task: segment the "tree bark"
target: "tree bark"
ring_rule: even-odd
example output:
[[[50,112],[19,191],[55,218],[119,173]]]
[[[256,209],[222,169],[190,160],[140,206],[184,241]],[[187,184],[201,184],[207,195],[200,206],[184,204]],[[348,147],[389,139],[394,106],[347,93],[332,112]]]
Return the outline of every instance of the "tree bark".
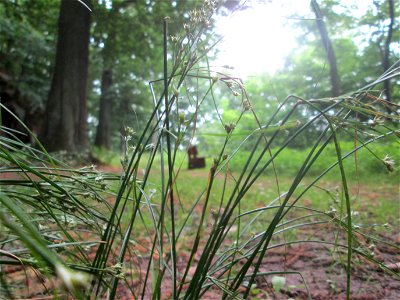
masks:
[[[40,137],[41,141],[48,151],[52,151],[65,150],[72,153],[85,151],[87,148],[87,132],[86,128],[87,116],[87,108],[86,101],[89,53],[90,12],[80,1],[62,0],[61,3],[58,24],[58,36],[56,57],[54,73],[46,107],[44,124]],[[88,6],[90,5],[90,0],[80,0]]]
[[[115,62],[116,51],[116,39],[118,27],[116,23],[121,12],[121,9],[127,8],[129,6],[137,3],[137,0],[127,0],[117,3],[113,3],[112,8],[108,15],[108,18],[103,20],[106,24],[105,25],[107,36],[104,42],[104,47],[101,53],[103,61],[100,103],[99,114],[99,122],[96,130],[95,145],[102,148],[109,149],[111,145],[111,115],[110,115],[112,107],[112,92],[111,92],[113,80],[113,66]]]
[[[388,0],[389,12],[389,17],[390,21],[389,25],[387,39],[386,37],[384,48],[382,60],[382,64],[383,70],[385,73],[390,67],[390,45],[392,41],[393,32],[394,16],[394,5],[393,0]],[[386,79],[384,82],[384,92],[386,99],[386,100],[391,102],[391,90],[390,79]]]
[[[316,22],[318,30],[320,34],[323,45],[326,53],[330,68],[330,72],[331,92],[332,97],[338,97],[341,93],[340,82],[337,65],[336,58],[331,41],[328,34],[323,18],[321,11],[318,4],[315,0],[312,0],[311,3],[312,8],[316,17]]]
[[[106,149],[110,149],[111,127],[111,101],[112,95],[111,91],[113,82],[113,66],[115,62],[115,51],[116,40],[115,42],[117,26],[114,23],[118,16],[119,10],[119,6],[114,4],[108,18],[104,20],[106,29],[107,37],[104,42],[104,47],[101,53],[103,64],[100,101],[99,114],[98,118],[99,122],[96,129],[95,145]]]
[[[101,87],[100,107],[99,114],[99,123],[97,129],[95,140],[95,146],[102,147],[106,149],[110,149],[110,122],[111,100],[112,95],[111,91],[112,83],[112,76],[113,74],[111,69],[107,70],[103,70],[102,76]]]

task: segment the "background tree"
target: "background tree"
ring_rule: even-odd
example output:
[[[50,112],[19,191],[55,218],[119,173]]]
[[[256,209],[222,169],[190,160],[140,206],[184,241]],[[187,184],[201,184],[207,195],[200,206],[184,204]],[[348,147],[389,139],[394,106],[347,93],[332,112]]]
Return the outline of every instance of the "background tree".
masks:
[[[170,32],[178,31],[183,22],[188,18],[187,12],[202,2],[178,1],[151,1],[117,0],[110,3],[94,3],[93,14],[91,50],[91,67],[90,82],[92,86],[89,98],[89,114],[93,117],[90,125],[90,131],[96,146],[116,149],[120,143],[119,139],[125,127],[132,127],[136,133],[143,122],[147,120],[147,112],[153,107],[152,96],[148,85],[149,81],[162,78],[162,25],[162,21],[165,16],[171,16]]]
[[[326,32],[335,53],[339,79],[341,86],[341,92],[346,93],[356,90],[371,83],[382,74],[382,65],[379,48],[375,45],[380,39],[383,47],[383,41],[387,41],[388,30],[390,22],[389,14],[383,8],[386,2],[378,1],[370,6],[364,15],[355,16],[354,11],[358,9],[356,2],[354,7],[340,1],[331,0],[319,1],[320,10],[324,11],[324,21]],[[327,54],[321,43],[320,34],[315,25],[316,20],[297,15],[290,20],[298,33],[298,47],[294,48],[287,58],[285,66],[272,74],[265,74],[249,78],[244,82],[253,105],[257,111],[262,111],[260,118],[268,114],[269,109],[276,107],[287,95],[295,94],[306,99],[312,99],[332,97],[332,84],[330,78],[330,69],[328,63]],[[393,25],[394,35],[390,44],[390,67],[394,64],[400,53],[396,51],[399,38],[396,34],[400,18],[395,16]],[[318,134],[318,124],[316,123],[304,139],[299,138],[291,147],[307,147],[310,139]],[[296,111],[295,116],[299,122],[304,123],[310,118],[311,112],[306,109]],[[390,85],[391,91],[398,95],[400,91],[393,82],[400,84],[397,76]],[[374,87],[375,93],[379,97],[379,91],[385,90],[382,83]],[[224,115],[236,113],[232,108],[228,111],[225,106]],[[204,138],[212,143],[213,136]],[[254,122],[249,124],[248,128],[255,127]],[[231,98],[228,103],[233,104]],[[242,121],[242,125],[247,123]],[[353,138],[349,134],[349,139]]]
[[[57,15],[59,11],[59,5],[57,1],[44,0],[32,1],[23,0],[19,1],[0,1],[0,102],[12,111],[34,131],[38,132],[43,116],[43,111],[50,87],[51,73],[53,67],[55,48],[54,44],[57,25]],[[6,110],[2,109],[3,119],[2,125],[19,130],[22,128],[11,125],[15,120],[10,116],[7,122]],[[43,18],[44,10],[47,17]]]
[[[110,149],[110,118],[111,114],[112,88],[112,83],[113,73],[112,69],[106,69],[102,71],[101,87],[101,91],[99,113],[99,117],[94,144],[95,146],[102,147],[106,149]]]
[[[334,97],[341,95],[340,81],[338,72],[338,68],[336,60],[336,56],[330,39],[324,22],[322,13],[318,4],[316,0],[311,0],[311,6],[314,12],[316,19],[316,23],[326,54],[329,64],[330,72],[331,92],[331,96]]]
[[[116,59],[116,53],[118,45],[116,45],[117,23],[119,15],[119,10],[122,5],[121,4],[117,5],[113,4],[112,8],[109,11],[107,8],[101,7],[97,11],[104,24],[100,23],[100,28],[103,27],[100,34],[102,38],[103,47],[101,51],[102,62],[101,89],[100,102],[98,118],[98,124],[96,130],[96,135],[94,145],[108,149],[110,148],[111,128],[110,119],[111,115],[113,92],[112,94],[113,71],[113,65]],[[130,1],[124,1],[125,4],[132,2]]]
[[[22,109],[22,118],[30,128],[39,128],[31,118],[44,121],[41,137],[50,150],[65,149],[69,151],[79,151],[94,142],[99,146],[117,149],[120,142],[120,133],[127,126],[132,127],[134,132],[139,132],[153,105],[148,82],[162,78],[162,20],[166,15],[171,17],[170,30],[171,34],[178,32],[183,23],[188,22],[190,13],[202,1],[138,1],[132,0],[92,1],[92,24],[89,37],[80,38],[74,32],[70,38],[78,40],[80,45],[89,40],[90,53],[89,62],[75,64],[76,59],[67,59],[65,53],[76,43],[71,41],[59,51],[55,67],[56,26],[61,2],[49,0],[20,1],[0,1],[0,96],[2,102]],[[398,7],[388,0],[374,0],[363,16],[354,16],[353,9],[346,3],[335,0],[321,0],[317,2],[323,13],[325,28],[335,54],[341,91],[345,93],[369,84],[385,70],[396,62],[399,52],[395,46],[399,39],[399,20]],[[297,16],[297,21],[293,23],[297,30],[299,38],[298,45],[287,58],[285,67],[273,74],[247,80],[248,92],[256,109],[267,113],[288,95],[294,93],[305,98],[332,97],[332,86],[325,48],[321,45],[320,34],[315,25],[316,21]],[[225,96],[221,97],[226,120],[231,119],[241,104],[228,90]],[[382,84],[375,86],[377,90],[390,91],[391,95],[384,97],[394,99],[400,97],[399,78],[392,78],[388,88]],[[71,17],[65,20],[71,22],[64,31],[60,30],[59,39],[82,25],[78,20],[81,16],[69,13]],[[219,2],[219,14],[228,14],[240,1]],[[214,107],[203,106],[204,118],[212,116]],[[299,120],[309,118],[307,111],[297,114]],[[88,77],[86,69],[77,71],[78,65],[82,67],[90,65]],[[86,98],[79,90],[84,90],[86,79],[88,87]],[[62,1],[76,4],[81,8],[85,8],[79,1]],[[42,118],[48,97],[47,118]],[[249,130],[254,125],[250,122],[243,122]],[[383,62],[383,57],[389,57],[389,64]],[[84,50],[76,53],[76,57],[85,54]],[[89,143],[84,142],[89,132]],[[87,104],[88,116],[84,112]],[[192,93],[188,90],[180,93]],[[49,95],[51,83],[53,87]]]
[[[400,53],[395,53],[396,46],[392,47],[399,43],[399,33],[400,27],[398,11],[399,7],[394,5],[394,1],[390,0],[383,1],[373,1],[373,4],[359,22],[360,30],[367,30],[371,33],[363,40],[368,43],[365,53],[370,60],[372,56],[381,58],[374,63],[370,61],[369,63],[376,66],[376,69],[380,72],[386,72],[395,62],[399,57]],[[383,90],[386,100],[392,101],[392,93],[394,92],[394,88],[391,84],[391,79],[384,80]]]
[[[58,36],[57,49],[54,73],[51,87],[46,107],[44,124],[40,139],[45,147],[50,151],[63,150],[70,152],[74,152],[86,150],[87,146],[87,138],[86,125],[87,119],[86,96],[89,54],[90,12],[83,4],[77,1],[62,0],[61,2],[58,26]],[[83,0],[84,3],[89,6],[91,0]]]
[[[389,66],[393,65],[399,57],[398,47],[399,35],[399,17],[396,13],[397,6],[394,7],[393,34],[392,38],[388,39],[390,25],[392,22],[389,16],[387,1],[372,1],[364,15],[355,16],[354,11],[359,9],[354,2],[351,7],[344,2],[332,0],[319,1],[320,10],[324,12],[324,23],[336,57],[336,63],[339,67],[338,74],[341,85],[341,91],[345,93],[355,90],[370,83],[381,75],[384,69],[379,48],[384,49],[384,42],[390,40],[389,51]],[[326,66],[327,56],[318,39],[320,35],[315,28],[315,20],[304,19],[304,17],[296,15],[292,23],[298,32],[298,45],[288,56],[284,67],[277,71],[268,81],[277,87],[275,91],[280,97],[294,92],[307,98],[331,97],[331,87],[329,70]],[[390,84],[390,91],[397,93],[399,89],[395,89],[396,84]],[[376,89],[384,90],[383,85],[376,85]]]

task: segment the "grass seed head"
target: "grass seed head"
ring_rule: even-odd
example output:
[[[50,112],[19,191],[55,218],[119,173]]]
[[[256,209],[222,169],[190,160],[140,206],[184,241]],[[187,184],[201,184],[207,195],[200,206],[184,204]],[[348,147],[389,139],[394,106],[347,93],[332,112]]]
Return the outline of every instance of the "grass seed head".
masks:
[[[86,273],[80,272],[75,271],[63,265],[59,265],[57,266],[56,267],[56,273],[59,278],[60,278],[64,285],[69,291],[73,292],[77,292],[84,289],[88,286],[90,281],[90,277]]]
[[[229,123],[231,124],[226,124],[224,125],[225,131],[229,134],[235,129],[236,125],[233,123]]]
[[[386,155],[382,160],[386,167],[389,172],[393,172],[394,170],[395,161],[388,155]]]

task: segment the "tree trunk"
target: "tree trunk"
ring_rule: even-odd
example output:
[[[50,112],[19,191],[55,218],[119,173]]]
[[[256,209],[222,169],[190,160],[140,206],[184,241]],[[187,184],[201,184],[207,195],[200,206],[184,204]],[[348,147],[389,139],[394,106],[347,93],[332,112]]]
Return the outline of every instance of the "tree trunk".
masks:
[[[113,77],[113,66],[115,62],[116,42],[116,33],[117,27],[116,23],[118,19],[119,10],[123,5],[127,5],[128,2],[122,2],[118,4],[113,4],[111,11],[108,14],[108,18],[103,20],[106,30],[105,34],[107,37],[104,41],[104,47],[101,53],[103,64],[99,113],[98,118],[99,122],[96,129],[95,145],[106,149],[110,149],[111,127],[111,104],[112,92],[111,92]]]
[[[101,87],[100,109],[99,114],[99,123],[97,129],[95,141],[95,146],[102,147],[108,149],[110,148],[110,122],[111,100],[112,74],[112,69],[108,70],[103,70],[102,76]]]
[[[393,0],[388,0],[389,10],[389,15],[390,21],[388,30],[388,34],[385,42],[382,60],[382,64],[383,70],[385,73],[390,67],[390,46],[392,39],[393,34],[394,14],[394,5]],[[386,79],[384,82],[384,93],[387,101],[391,101],[391,92],[390,79]]]
[[[78,1],[66,0],[61,1],[60,13],[58,23],[58,36],[57,49],[54,73],[46,107],[44,123],[40,138],[44,146],[50,151],[65,150],[69,152],[81,152],[87,149],[87,132],[86,128],[87,116],[87,109],[86,100],[88,69],[89,49],[90,12],[83,4]],[[87,5],[90,6],[90,0],[80,0]]]
[[[336,58],[332,45],[331,41],[329,38],[322,14],[318,4],[315,0],[311,1],[311,5],[316,17],[316,21],[317,25],[321,38],[328,60],[330,68],[331,95],[334,97],[339,96],[341,93],[340,82],[339,78],[337,65]]]

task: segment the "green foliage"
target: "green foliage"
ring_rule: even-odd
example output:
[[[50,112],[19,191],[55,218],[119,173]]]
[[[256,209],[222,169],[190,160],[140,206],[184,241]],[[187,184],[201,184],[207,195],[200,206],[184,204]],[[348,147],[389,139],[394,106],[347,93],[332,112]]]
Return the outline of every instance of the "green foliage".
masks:
[[[382,180],[396,181],[399,175],[399,170],[396,166],[394,171],[389,171],[384,161],[386,156],[390,157],[394,162],[400,161],[400,146],[398,141],[391,143],[372,144],[368,149],[363,148],[348,156],[344,161],[344,165],[349,176],[353,177],[357,177],[365,181],[374,180],[370,174],[380,174]],[[282,176],[293,176],[298,172],[300,167],[306,156],[310,153],[311,149],[309,148],[302,149],[286,148],[275,162],[276,172]],[[328,168],[337,161],[335,153],[334,145],[328,145],[325,150],[323,156],[315,162],[309,173],[310,176],[316,176]],[[249,156],[250,152],[242,151],[237,154],[235,158],[231,160],[229,166],[232,172],[239,172]],[[341,147],[344,155],[353,151],[355,146],[353,142],[342,142]],[[335,168],[327,177],[332,179],[336,177]],[[272,148],[270,152],[276,153],[280,148]],[[355,145],[360,146],[359,141]],[[371,152],[375,154],[371,156]]]
[[[12,77],[12,82],[19,90],[22,97],[31,103],[31,110],[43,109],[49,88],[55,47],[56,16],[58,11],[58,1],[40,0],[36,1],[2,1],[0,4],[0,71]],[[55,16],[52,18],[43,18],[44,10],[48,16]]]
[[[120,166],[121,162],[120,155],[118,152],[104,149],[96,147],[93,147],[91,151],[92,154],[94,158],[100,162],[101,164],[105,164],[110,165],[116,167]]]
[[[184,1],[183,2],[163,1],[157,3],[153,1],[113,1],[111,6],[107,2],[95,3],[93,10],[93,16],[91,50],[91,76],[92,88],[89,97],[89,113],[94,117],[91,125],[95,125],[99,109],[100,83],[101,73],[105,70],[112,70],[113,74],[112,97],[111,95],[112,109],[109,113],[111,120],[111,128],[113,140],[113,145],[119,145],[119,140],[125,126],[133,127],[136,132],[145,125],[148,116],[151,112],[153,105],[148,84],[149,79],[158,79],[162,77],[162,28],[162,20],[167,16],[171,18],[170,27],[171,32],[176,32],[182,24],[188,18],[187,11],[195,8],[196,3]],[[114,150],[119,148],[114,146]]]
[[[163,18],[168,15],[171,19],[170,32],[176,32],[189,18],[188,12],[202,3],[187,1],[163,1],[159,3],[152,1],[93,1],[92,12],[90,78],[88,103],[89,113],[89,135],[94,137],[98,120],[101,75],[103,70],[112,69],[114,82],[111,92],[112,109],[109,113],[111,120],[113,150],[119,149],[120,137],[127,125],[138,132],[143,127],[152,108],[151,94],[147,83],[148,79],[158,79],[162,77],[161,26]],[[14,84],[20,91],[26,101],[31,102],[31,109],[43,109],[49,88],[51,74],[53,65],[59,1],[38,0],[36,1],[3,1],[0,5],[0,71],[12,76]],[[380,60],[382,44],[387,35],[387,1],[374,1],[364,16],[355,17],[353,12],[358,7],[335,1],[320,1],[321,8],[336,53],[343,91],[348,92],[356,90],[369,83],[381,74],[382,68]],[[315,20],[302,20],[298,21],[294,23],[299,34],[299,45],[287,59],[286,66],[272,77],[268,75],[246,80],[249,95],[255,108],[271,111],[289,94],[295,94],[307,98],[320,98],[329,96],[329,80],[326,56],[316,37]],[[399,18],[396,16],[391,49],[391,64],[395,63],[398,52],[395,46],[398,36]],[[234,97],[226,90],[222,90],[231,109],[235,111]],[[212,119],[215,115],[213,105],[201,107]],[[393,80],[393,99],[398,98],[399,90],[395,88],[398,78]],[[221,7],[220,13],[226,14],[227,8],[231,4],[219,3]],[[248,129],[255,129],[249,122],[243,119],[242,125]],[[262,120],[268,113],[259,115]]]
[[[356,90],[370,83],[382,73],[382,64],[381,60],[383,44],[388,34],[387,25],[388,21],[387,1],[375,1],[368,9],[364,16],[356,17],[353,12],[357,10],[357,2],[351,7],[346,3],[338,1],[321,1],[320,5],[324,15],[324,19],[336,55],[342,89],[344,93]],[[263,90],[270,90],[266,94],[281,100],[289,94],[295,94],[307,98],[315,98],[328,97],[330,88],[329,77],[329,68],[326,56],[319,40],[314,20],[304,20],[299,16],[293,16],[299,18],[299,21],[294,23],[295,28],[300,31],[298,39],[299,45],[287,58],[285,67],[280,70],[271,78],[266,76]],[[400,55],[396,46],[399,39],[394,36],[390,48],[390,65],[394,65]],[[394,28],[395,36],[400,23],[400,19],[396,13]],[[398,94],[399,90],[395,88],[396,84],[392,84],[393,93]],[[382,85],[375,85],[375,89],[382,89]],[[398,83],[398,78],[393,80]],[[249,87],[249,92],[253,91]]]

